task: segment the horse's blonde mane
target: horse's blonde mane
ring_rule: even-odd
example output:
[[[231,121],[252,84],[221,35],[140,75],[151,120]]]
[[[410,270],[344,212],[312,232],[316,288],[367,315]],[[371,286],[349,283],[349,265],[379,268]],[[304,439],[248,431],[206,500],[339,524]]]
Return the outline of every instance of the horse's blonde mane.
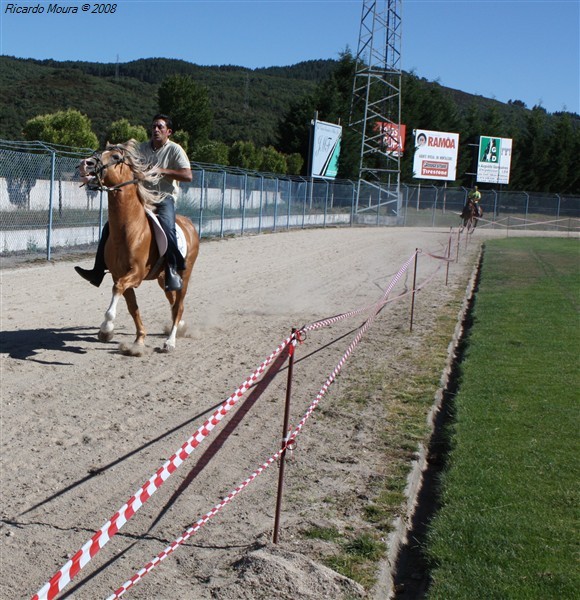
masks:
[[[167,195],[163,192],[155,191],[146,186],[154,186],[164,177],[157,173],[151,173],[152,165],[148,163],[139,150],[139,144],[135,139],[131,139],[125,143],[120,145],[108,145],[106,149],[111,150],[117,147],[121,147],[124,152],[124,158],[126,163],[131,169],[137,181],[137,193],[140,200],[145,207],[152,207],[164,198]]]

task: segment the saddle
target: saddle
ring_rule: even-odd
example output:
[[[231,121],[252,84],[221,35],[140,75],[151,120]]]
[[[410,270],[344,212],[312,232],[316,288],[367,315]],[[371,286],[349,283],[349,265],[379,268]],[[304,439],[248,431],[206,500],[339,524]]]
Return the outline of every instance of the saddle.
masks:
[[[146,208],[145,211],[153,228],[156,243],[161,257],[163,257],[167,251],[168,245],[167,237],[160,223],[156,214],[151,210]],[[180,226],[176,222],[176,233],[178,249],[182,256],[185,258],[187,253],[187,245],[184,233]]]
[[[159,258],[157,262],[151,270],[149,274],[145,279],[155,279],[163,266],[168,246],[168,242],[167,237],[162,227],[156,214],[148,208],[144,208],[153,230],[155,239],[159,253]],[[177,246],[180,253],[185,259],[187,252],[187,244],[184,233],[181,227],[176,222],[176,230]]]

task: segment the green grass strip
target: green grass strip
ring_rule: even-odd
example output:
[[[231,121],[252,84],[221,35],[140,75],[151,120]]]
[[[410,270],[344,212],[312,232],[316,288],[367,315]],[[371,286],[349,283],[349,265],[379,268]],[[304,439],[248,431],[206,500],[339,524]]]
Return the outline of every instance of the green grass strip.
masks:
[[[429,600],[480,599],[522,600],[579,598],[580,580],[578,567],[579,457],[580,323],[580,244],[574,239],[521,238],[491,241],[486,244],[480,282],[473,311],[473,327],[469,332],[455,405],[455,419],[449,430],[451,448],[442,482],[442,506],[431,525],[426,550],[433,567]]]

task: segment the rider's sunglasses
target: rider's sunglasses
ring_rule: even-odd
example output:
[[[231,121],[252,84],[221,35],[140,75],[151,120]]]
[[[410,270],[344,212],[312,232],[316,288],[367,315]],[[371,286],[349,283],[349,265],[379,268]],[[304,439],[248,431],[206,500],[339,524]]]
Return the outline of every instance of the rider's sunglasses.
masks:
[[[166,127],[165,123],[155,123],[152,125],[152,129],[165,129]]]

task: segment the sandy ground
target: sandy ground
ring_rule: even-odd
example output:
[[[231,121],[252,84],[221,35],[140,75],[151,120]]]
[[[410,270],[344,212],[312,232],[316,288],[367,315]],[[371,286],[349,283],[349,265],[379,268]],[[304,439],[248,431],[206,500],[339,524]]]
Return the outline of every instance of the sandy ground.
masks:
[[[111,343],[99,343],[96,333],[110,298],[109,276],[98,290],[81,280],[72,269],[74,264],[90,265],[89,257],[75,263],[64,261],[2,270],[1,342],[1,598],[30,598],[90,538],[244,381],[295,327],[376,302],[390,280],[417,247],[441,256],[447,248],[449,231],[430,229],[347,228],[290,232],[203,242],[186,301],[189,336],[179,339],[174,354],[159,353],[170,311],[158,284],[146,281],[137,292],[152,352],[140,358],[121,356],[118,344],[133,341],[134,327],[123,303],[119,308],[116,337]],[[190,599],[333,599],[365,597],[362,588],[323,566],[316,558],[324,553],[323,542],[301,541],[299,532],[311,524],[356,527],[373,475],[384,458],[372,450],[378,424],[370,412],[352,422],[352,416],[333,409],[353,368],[360,370],[385,355],[404,378],[404,365],[397,366],[397,344],[428,354],[428,348],[420,348],[421,338],[408,335],[409,298],[383,310],[301,433],[292,460],[288,461],[279,544],[272,544],[278,468],[272,465],[208,523],[125,595],[129,598]],[[104,599],[222,499],[280,447],[287,370],[285,362],[266,374],[269,386],[256,385],[153,496],[68,585],[61,597]],[[297,350],[292,391],[291,427],[296,425],[347,348],[364,319],[360,315],[312,333]],[[482,237],[461,250],[459,262],[451,267],[446,287],[444,269],[416,296],[415,331],[428,331],[449,296],[466,287]],[[422,254],[418,263],[417,282],[425,281],[441,263]],[[350,508],[332,512],[331,498],[354,498]],[[398,294],[412,284],[412,268],[396,289]]]

